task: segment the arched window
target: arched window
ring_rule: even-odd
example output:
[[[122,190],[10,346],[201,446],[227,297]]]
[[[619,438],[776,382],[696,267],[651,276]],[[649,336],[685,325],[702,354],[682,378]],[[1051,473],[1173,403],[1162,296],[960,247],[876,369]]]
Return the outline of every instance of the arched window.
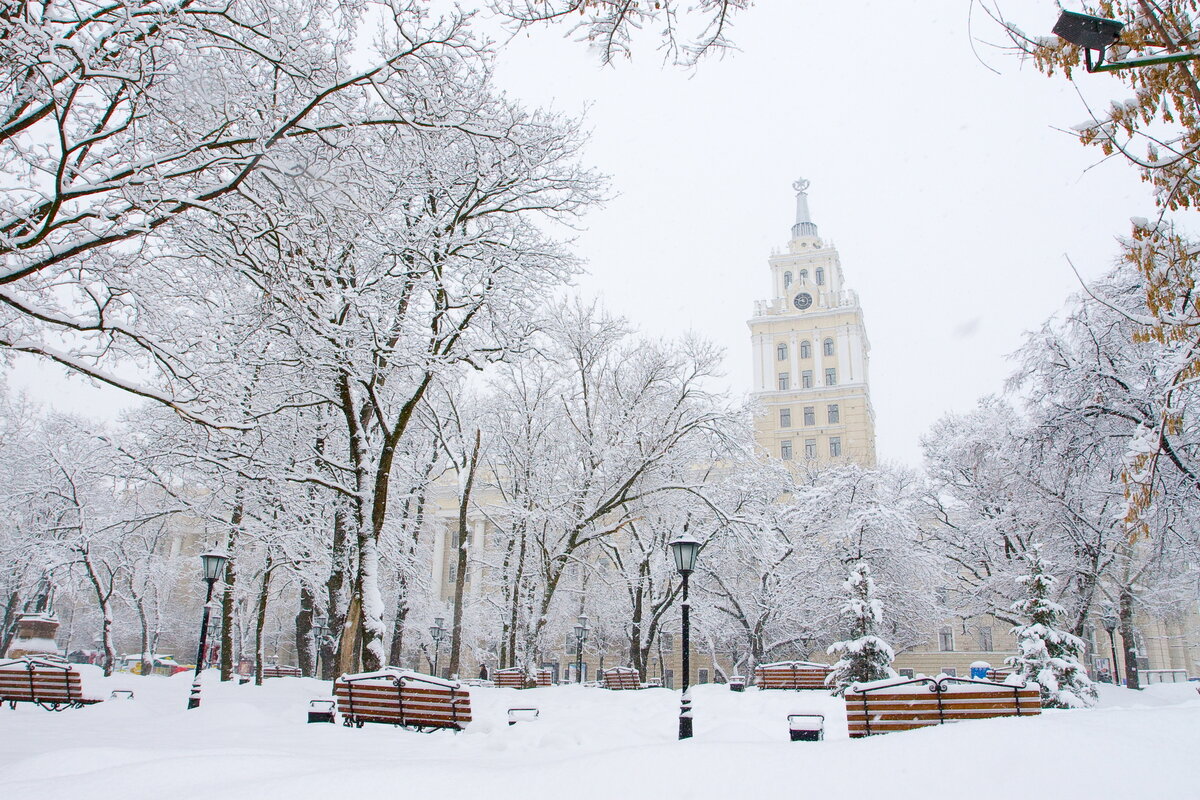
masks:
[[[807,359],[811,358],[811,346],[809,341],[805,340],[800,343],[800,357],[803,359]]]
[[[778,343],[776,349],[778,361],[786,361],[788,356],[788,348],[786,343]]]
[[[825,281],[825,272],[822,267],[818,267],[815,271],[815,280],[817,285],[824,285]]]
[[[791,286],[792,280],[792,272],[788,271],[784,273],[783,280],[785,289]]]
[[[830,338],[826,338],[823,343],[823,352],[825,356],[830,356],[834,355],[834,340]]]
[[[801,285],[807,284],[808,280],[808,274],[807,270],[801,270],[798,275],[798,278]]]

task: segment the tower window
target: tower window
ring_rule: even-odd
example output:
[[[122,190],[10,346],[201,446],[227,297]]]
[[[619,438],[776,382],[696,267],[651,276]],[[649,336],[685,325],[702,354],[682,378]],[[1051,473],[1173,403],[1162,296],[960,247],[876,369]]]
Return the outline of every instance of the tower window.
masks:
[[[790,381],[790,377],[789,373],[778,373],[778,386],[779,390],[785,390],[789,389]]]
[[[823,351],[825,356],[830,356],[834,355],[834,340],[831,338],[826,338],[823,343]]]
[[[779,421],[780,427],[787,428],[791,426],[791,416],[789,408],[784,408],[779,410]]]
[[[841,456],[842,452],[840,437],[831,437],[829,441],[829,453],[831,458],[836,458]]]
[[[788,348],[786,343],[779,343],[776,348],[777,358],[778,361],[786,361],[788,356]]]
[[[809,406],[804,408],[803,413],[804,425],[810,426],[815,424],[815,407]]]
[[[827,413],[828,423],[833,424],[838,423],[840,420],[839,406],[836,404],[829,404],[827,407]]]
[[[825,386],[836,386],[836,368],[827,368],[825,371]]]
[[[780,443],[780,456],[782,460],[792,460],[793,456],[792,443],[790,440],[785,440]]]
[[[813,372],[810,370],[804,370],[802,373],[802,388],[807,389],[813,388]]]
[[[789,270],[783,274],[783,284],[785,289],[790,287],[792,283],[792,274]]]
[[[800,357],[803,359],[807,359],[811,358],[811,345],[809,341],[805,340],[800,343]]]
[[[817,285],[824,285],[825,281],[825,272],[822,267],[818,267],[815,271],[815,281]]]
[[[798,275],[799,284],[803,285],[807,284],[808,280],[808,274],[807,270],[801,270]]]
[[[805,459],[812,460],[816,458],[816,439],[805,439]]]

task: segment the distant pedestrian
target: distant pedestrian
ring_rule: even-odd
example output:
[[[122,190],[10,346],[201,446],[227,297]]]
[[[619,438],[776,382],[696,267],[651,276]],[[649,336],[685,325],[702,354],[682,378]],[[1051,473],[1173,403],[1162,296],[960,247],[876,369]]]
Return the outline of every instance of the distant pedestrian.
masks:
[[[488,669],[486,664],[481,664],[479,671],[479,680],[487,680],[489,675]]]

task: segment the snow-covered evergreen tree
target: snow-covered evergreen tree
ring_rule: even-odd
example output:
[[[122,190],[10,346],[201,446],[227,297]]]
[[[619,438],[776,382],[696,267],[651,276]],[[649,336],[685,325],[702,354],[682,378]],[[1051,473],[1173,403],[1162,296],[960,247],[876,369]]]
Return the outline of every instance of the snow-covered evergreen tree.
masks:
[[[882,605],[875,594],[875,586],[868,563],[859,562],[851,570],[845,586],[849,596],[841,611],[848,619],[849,639],[831,644],[826,652],[839,657],[826,681],[834,694],[841,695],[852,683],[875,681],[898,676],[891,666],[895,656],[890,644],[875,634],[882,619]]]
[[[1046,572],[1040,544],[1030,548],[1025,555],[1030,572],[1017,580],[1025,589],[1027,598],[1013,604],[1011,611],[1029,617],[1030,623],[1012,628],[1018,640],[1018,656],[1007,658],[1006,663],[1023,676],[1040,684],[1043,707],[1074,708],[1092,706],[1096,700],[1096,690],[1080,662],[1085,646],[1081,639],[1056,627],[1064,608],[1048,597],[1055,578]]]

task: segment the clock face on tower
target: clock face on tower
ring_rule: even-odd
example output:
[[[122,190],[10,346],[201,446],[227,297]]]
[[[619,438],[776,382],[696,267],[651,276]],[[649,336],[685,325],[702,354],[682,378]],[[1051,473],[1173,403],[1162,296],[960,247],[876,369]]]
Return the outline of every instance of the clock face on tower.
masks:
[[[802,292],[794,296],[793,303],[796,308],[800,310],[807,310],[812,304],[812,298],[810,294],[806,292]]]

